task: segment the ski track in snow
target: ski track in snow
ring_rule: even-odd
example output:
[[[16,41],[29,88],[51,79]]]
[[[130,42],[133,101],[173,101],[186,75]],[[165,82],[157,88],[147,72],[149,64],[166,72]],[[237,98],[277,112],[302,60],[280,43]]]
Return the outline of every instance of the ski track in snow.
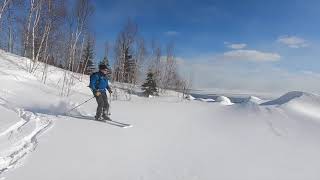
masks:
[[[282,129],[280,125],[276,125],[273,119],[271,118],[266,118],[265,121],[266,123],[269,127],[272,132],[277,136],[288,136],[288,132],[283,126]],[[279,108],[275,110],[277,111],[270,109],[272,108],[267,107],[266,109],[269,114],[273,114],[271,113],[276,112],[280,114],[284,121],[285,120],[290,120],[289,116],[287,116],[283,110],[279,109]],[[279,121],[279,119],[275,120],[278,121]]]
[[[44,116],[40,118],[40,115],[35,114],[31,112],[22,110],[22,109],[15,110],[15,111],[21,120],[14,124],[6,130],[0,134],[0,138],[4,138],[6,141],[11,143],[13,140],[13,144],[5,149],[1,149],[0,156],[0,174],[1,174],[15,167],[21,163],[24,157],[36,149],[38,142],[37,138],[52,125],[52,121]],[[34,126],[31,133],[28,126]],[[27,131],[26,135],[23,131]]]

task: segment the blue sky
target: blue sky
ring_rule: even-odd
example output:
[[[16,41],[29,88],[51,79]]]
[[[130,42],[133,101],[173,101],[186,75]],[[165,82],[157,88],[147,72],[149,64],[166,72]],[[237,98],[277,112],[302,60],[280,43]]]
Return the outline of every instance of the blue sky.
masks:
[[[196,74],[193,81],[197,82],[205,78],[212,77],[202,83],[195,83],[197,87],[214,88],[221,88],[228,87],[232,89],[242,89],[247,88],[257,91],[262,91],[258,88],[262,84],[269,88],[274,87],[274,80],[280,81],[275,84],[285,84],[285,86],[277,88],[287,90],[286,86],[306,77],[312,79],[306,85],[308,91],[320,91],[315,85],[318,80],[320,72],[319,53],[320,46],[319,41],[320,25],[317,19],[320,15],[320,1],[314,0],[239,0],[229,0],[193,1],[187,0],[183,1],[175,0],[121,0],[113,1],[105,0],[95,0],[96,12],[91,22],[97,39],[97,58],[101,58],[103,54],[103,45],[106,40],[113,41],[127,19],[131,18],[138,24],[140,33],[149,43],[153,37],[163,44],[172,40],[176,43],[176,55],[182,62],[182,67],[185,73]],[[232,77],[222,78],[231,71],[242,85],[236,86]],[[246,79],[259,74],[258,78],[247,83]],[[216,79],[218,66],[221,77]],[[302,85],[289,87],[298,90]],[[286,74],[287,80],[279,78]],[[259,84],[249,85],[253,81]],[[204,69],[209,72],[203,73]]]

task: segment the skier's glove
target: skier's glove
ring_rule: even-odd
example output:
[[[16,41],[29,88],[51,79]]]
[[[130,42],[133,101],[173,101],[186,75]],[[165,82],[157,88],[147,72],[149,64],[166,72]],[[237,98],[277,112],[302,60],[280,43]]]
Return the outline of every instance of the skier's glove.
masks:
[[[114,92],[110,89],[108,89],[109,93],[112,94]]]
[[[99,97],[101,94],[101,92],[97,91],[93,94],[97,97]]]

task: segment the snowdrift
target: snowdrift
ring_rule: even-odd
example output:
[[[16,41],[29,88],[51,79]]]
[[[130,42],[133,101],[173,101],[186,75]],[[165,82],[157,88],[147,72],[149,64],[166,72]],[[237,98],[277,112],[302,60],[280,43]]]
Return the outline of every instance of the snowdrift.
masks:
[[[232,105],[233,104],[229,98],[224,96],[218,96],[216,100],[216,102],[218,102],[223,105]]]
[[[309,116],[315,118],[320,118],[320,97],[319,95],[303,92],[298,91],[294,91],[286,94],[277,99],[267,102],[261,104],[261,105],[266,106],[277,106],[287,110]]]
[[[209,98],[196,98],[194,99],[202,102],[217,102],[213,99]]]
[[[303,98],[303,96],[314,96],[312,95],[311,94],[298,91],[291,91],[293,92],[289,92],[279,98],[276,99],[271,101],[266,102],[260,105],[282,105],[287,103],[291,103],[289,102],[292,101]]]
[[[254,96],[252,96],[248,97],[248,98],[244,100],[244,103],[254,103],[259,104],[263,101],[259,98]]]
[[[187,95],[186,98],[188,100],[196,100],[196,98],[191,95]]]

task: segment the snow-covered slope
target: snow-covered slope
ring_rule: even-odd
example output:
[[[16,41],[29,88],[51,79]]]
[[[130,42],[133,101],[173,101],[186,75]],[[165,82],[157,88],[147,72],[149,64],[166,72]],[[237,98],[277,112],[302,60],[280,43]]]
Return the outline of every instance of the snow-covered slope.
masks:
[[[278,106],[294,113],[298,113],[302,115],[308,116],[314,118],[320,118],[320,96],[315,94],[308,93],[304,92],[294,91],[286,94],[275,100],[264,103],[261,105],[271,105]]]
[[[320,176],[318,168],[320,164],[320,125],[315,115],[319,100],[318,96],[300,92],[290,93],[274,101],[267,102],[261,105],[258,98],[251,97],[246,102],[238,104],[231,104],[227,98],[221,97],[220,102],[206,103],[214,100],[188,98],[190,100],[183,100],[180,93],[169,92],[159,97],[149,98],[140,97],[136,86],[135,95],[128,95],[125,89],[127,85],[116,84],[117,100],[113,100],[111,105],[112,119],[129,123],[134,127],[125,129],[103,123],[81,118],[63,115],[66,110],[92,97],[90,90],[86,87],[88,83],[88,76],[81,82],[76,82],[70,97],[66,98],[59,95],[63,71],[53,67],[49,67],[48,83],[45,85],[39,81],[40,77],[25,72],[24,67],[27,60],[18,56],[0,52],[0,112],[1,116],[0,127],[0,177],[11,180],[28,179],[32,180],[43,179],[49,180],[66,179],[86,180],[91,179],[100,180],[111,179],[124,180],[143,179],[162,180],[166,179],[179,180],[183,179],[204,180],[218,179],[223,180],[318,180]],[[73,115],[94,116],[96,103],[93,99],[73,112]],[[227,102],[228,106],[222,106],[221,102]]]
[[[308,93],[297,91],[293,91],[284,95],[277,99],[263,103],[262,105],[280,105],[287,104],[293,101],[303,101],[307,99],[314,99],[312,98],[318,99],[315,95]]]

